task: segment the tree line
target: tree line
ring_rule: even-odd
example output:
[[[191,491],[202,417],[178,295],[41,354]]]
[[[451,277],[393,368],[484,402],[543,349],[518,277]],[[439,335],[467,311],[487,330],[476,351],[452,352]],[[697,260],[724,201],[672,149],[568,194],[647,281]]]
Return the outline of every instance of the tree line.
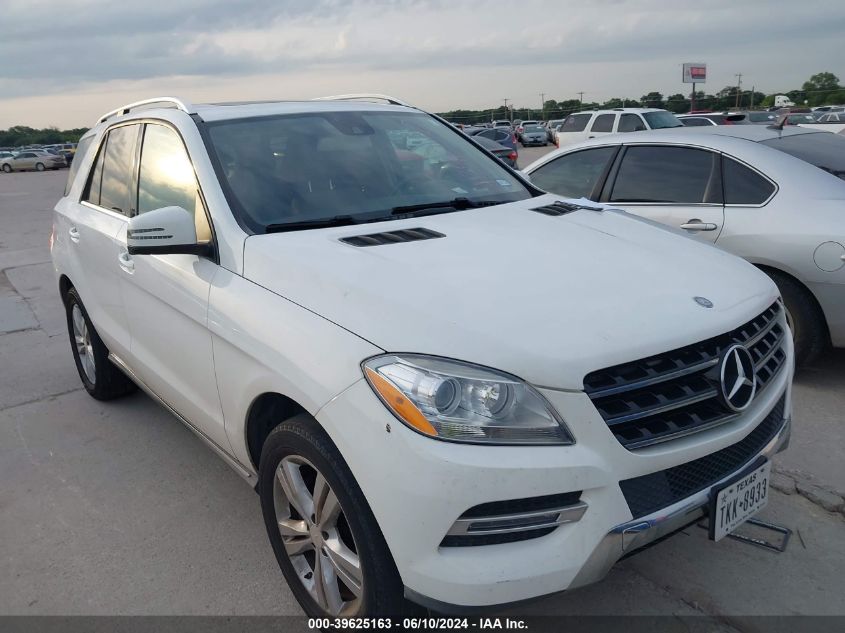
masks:
[[[625,97],[615,97],[603,102],[583,101],[579,99],[555,100],[545,100],[542,108],[520,107],[507,108],[503,105],[487,110],[455,110],[439,114],[449,121],[462,123],[483,122],[500,119],[560,119],[573,112],[584,110],[636,107],[661,108],[677,114],[689,112],[692,108],[691,95],[677,93],[665,97],[661,92],[652,91],[636,99]],[[695,109],[720,111],[739,109],[763,109],[773,106],[775,95],[780,94],[787,95],[795,104],[813,107],[828,104],[845,104],[845,86],[841,85],[838,77],[829,71],[812,75],[799,89],[767,94],[754,90],[741,90],[736,86],[727,86],[713,95],[700,91],[695,92]]]
[[[13,126],[6,130],[0,130],[0,147],[16,147],[30,145],[44,145],[60,143],[76,143],[87,130],[87,128],[77,128],[66,130],[60,130],[54,126],[42,129],[37,129],[25,126]]]

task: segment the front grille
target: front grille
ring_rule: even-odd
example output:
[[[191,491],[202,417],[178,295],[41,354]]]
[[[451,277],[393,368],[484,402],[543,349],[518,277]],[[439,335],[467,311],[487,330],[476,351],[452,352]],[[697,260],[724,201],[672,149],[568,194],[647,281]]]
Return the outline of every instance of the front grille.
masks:
[[[782,346],[785,330],[782,325],[781,306],[776,301],[765,311],[744,325],[728,333],[673,351],[590,373],[584,378],[585,390],[619,442],[630,450],[669,440],[729,422],[738,416],[723,400],[720,393],[720,358],[732,344],[745,344],[754,360],[758,395],[785,364],[786,356]]]
[[[785,395],[778,402],[762,422],[744,439],[726,448],[696,460],[658,472],[626,480],[620,482],[620,487],[634,519],[642,517],[667,507],[713,485],[741,468],[752,460],[776,435],[783,425],[785,402]]]

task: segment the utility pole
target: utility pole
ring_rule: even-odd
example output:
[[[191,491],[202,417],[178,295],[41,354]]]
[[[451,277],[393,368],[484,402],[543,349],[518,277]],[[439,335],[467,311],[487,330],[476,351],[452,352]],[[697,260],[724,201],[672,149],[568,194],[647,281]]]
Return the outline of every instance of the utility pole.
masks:
[[[512,121],[512,119],[509,115],[508,104],[508,98],[505,98],[503,99],[505,108],[506,111],[505,116]]]
[[[737,108],[739,108],[741,95],[741,83],[742,75],[743,74],[739,73],[734,75],[738,78],[737,88],[736,107]]]
[[[583,105],[583,96],[584,92],[577,92],[578,95],[579,93],[579,102],[582,107]]]
[[[544,108],[545,106],[545,95],[544,93],[540,93],[541,99],[541,120],[545,120]]]
[[[750,101],[749,110],[753,110],[755,86],[752,86],[752,88],[750,96]]]

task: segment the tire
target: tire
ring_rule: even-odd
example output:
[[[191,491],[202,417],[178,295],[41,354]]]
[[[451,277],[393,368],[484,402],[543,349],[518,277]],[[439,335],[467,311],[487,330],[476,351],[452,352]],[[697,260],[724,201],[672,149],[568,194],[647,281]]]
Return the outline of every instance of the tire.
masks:
[[[783,298],[789,324],[793,331],[793,337],[795,348],[796,366],[805,366],[814,361],[827,346],[829,341],[825,320],[812,294],[801,284],[787,275],[774,271],[767,271],[766,272],[776,284]]]
[[[109,351],[98,335],[75,288],[70,288],[64,298],[70,342],[76,366],[84,387],[91,396],[98,400],[111,400],[128,394],[136,390],[136,386],[124,373],[108,360]]]
[[[13,170],[10,164],[6,163],[8,164],[4,164],[2,168],[4,172],[9,173],[11,173]]]
[[[45,164],[38,162],[35,167],[37,172],[38,171],[41,172],[45,171]]]
[[[294,595],[307,616],[316,618],[337,617],[381,617],[417,614],[422,610],[404,599],[402,582],[384,538],[360,488],[338,450],[318,423],[305,413],[283,422],[269,434],[262,448],[259,469],[259,492],[266,529],[278,563]],[[357,573],[348,575],[353,581],[340,581],[336,570],[343,569],[320,552],[325,552],[338,561],[341,550],[349,561],[357,558]],[[321,474],[328,487],[327,501],[333,494],[338,504],[321,503],[314,508],[313,491]],[[330,589],[318,589],[318,558],[320,569],[329,569],[332,579],[321,585]],[[280,531],[280,521],[289,522],[285,542]],[[334,513],[323,511],[329,505],[340,509]],[[294,505],[288,501],[293,495],[300,500]],[[334,598],[321,601],[321,597],[331,594]],[[282,477],[277,476],[277,472],[287,473]]]

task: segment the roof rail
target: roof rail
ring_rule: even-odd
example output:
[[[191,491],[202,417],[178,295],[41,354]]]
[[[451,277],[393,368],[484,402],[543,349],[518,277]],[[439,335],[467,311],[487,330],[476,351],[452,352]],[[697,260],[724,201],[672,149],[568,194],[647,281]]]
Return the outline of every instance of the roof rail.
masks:
[[[414,108],[414,106],[388,95],[372,93],[352,93],[354,94],[335,95],[315,98],[311,100],[320,101],[335,100],[339,101],[358,100],[384,101],[392,105],[396,105]]]
[[[137,108],[147,106],[152,106],[155,104],[166,104],[189,114],[194,114],[195,110],[192,104],[179,98],[169,97],[158,97],[130,103],[114,110],[110,111],[103,115],[98,120],[99,124],[114,116],[126,114]]]

